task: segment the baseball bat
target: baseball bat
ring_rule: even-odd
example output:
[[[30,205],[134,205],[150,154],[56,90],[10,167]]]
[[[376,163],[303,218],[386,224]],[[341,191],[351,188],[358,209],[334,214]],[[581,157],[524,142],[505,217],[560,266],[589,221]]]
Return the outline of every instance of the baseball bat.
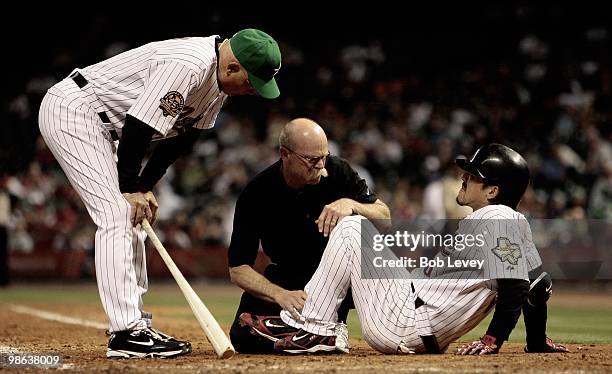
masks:
[[[235,351],[230,341],[218,323],[205,305],[186,280],[156,235],[147,219],[142,220],[142,226],[176,281],[186,299],[208,340],[219,358],[224,359],[230,358],[234,355]]]

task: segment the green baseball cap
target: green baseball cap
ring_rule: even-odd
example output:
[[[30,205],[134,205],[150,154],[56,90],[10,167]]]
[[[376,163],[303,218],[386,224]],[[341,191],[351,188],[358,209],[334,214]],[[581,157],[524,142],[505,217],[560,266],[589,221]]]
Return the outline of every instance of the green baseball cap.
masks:
[[[281,54],[277,42],[269,35],[262,31],[255,29],[243,29],[235,34],[230,40],[230,44],[232,51],[239,62],[246,70],[251,84],[260,96],[269,99],[276,98],[281,94],[274,77],[281,68]]]

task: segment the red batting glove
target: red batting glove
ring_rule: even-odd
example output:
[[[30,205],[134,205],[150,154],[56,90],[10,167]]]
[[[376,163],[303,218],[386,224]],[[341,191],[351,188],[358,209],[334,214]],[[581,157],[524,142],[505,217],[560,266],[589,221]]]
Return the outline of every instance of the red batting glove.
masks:
[[[465,344],[460,347],[455,354],[458,355],[480,355],[497,354],[499,350],[498,346],[495,344],[496,338],[489,335],[484,335],[479,341],[475,341],[469,344]]]

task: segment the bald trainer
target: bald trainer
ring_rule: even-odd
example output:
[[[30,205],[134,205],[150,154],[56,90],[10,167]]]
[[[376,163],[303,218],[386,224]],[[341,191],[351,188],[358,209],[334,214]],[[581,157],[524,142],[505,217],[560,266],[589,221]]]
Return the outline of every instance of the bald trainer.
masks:
[[[242,192],[236,204],[232,238],[228,253],[231,280],[244,290],[230,333],[231,340],[238,351],[244,353],[272,353],[275,340],[297,331],[281,322],[279,315],[281,309],[292,311],[296,317],[303,307],[306,296],[304,287],[317,268],[328,240],[329,234],[341,218],[357,214],[380,220],[390,219],[390,210],[368,187],[365,181],[343,159],[330,155],[325,131],[315,122],[305,118],[299,118],[286,123],[279,137],[279,160],[252,179]],[[353,300],[346,300],[339,312],[338,343],[340,350],[348,351],[347,331],[344,322]],[[253,269],[260,245],[271,261],[262,275]],[[258,321],[244,320],[252,315],[267,316]],[[262,328],[254,331],[247,325],[258,322]]]

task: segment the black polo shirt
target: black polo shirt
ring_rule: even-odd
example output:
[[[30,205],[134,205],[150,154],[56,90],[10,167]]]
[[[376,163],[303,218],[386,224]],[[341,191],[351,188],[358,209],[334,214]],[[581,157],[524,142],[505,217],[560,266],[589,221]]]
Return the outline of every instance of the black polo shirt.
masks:
[[[272,263],[267,267],[264,274],[268,280],[288,290],[302,289],[314,273],[319,263],[328,240],[319,230],[315,221],[323,210],[324,206],[341,198],[349,198],[362,203],[374,203],[377,199],[376,195],[370,191],[365,181],[341,158],[330,156],[326,164],[328,177],[322,177],[317,185],[308,185],[298,190],[290,188],[285,182],[281,172],[281,160],[272,165],[252,179],[241,193],[236,204],[231,242],[228,253],[230,267],[254,264],[260,244],[265,254],[270,258]]]

